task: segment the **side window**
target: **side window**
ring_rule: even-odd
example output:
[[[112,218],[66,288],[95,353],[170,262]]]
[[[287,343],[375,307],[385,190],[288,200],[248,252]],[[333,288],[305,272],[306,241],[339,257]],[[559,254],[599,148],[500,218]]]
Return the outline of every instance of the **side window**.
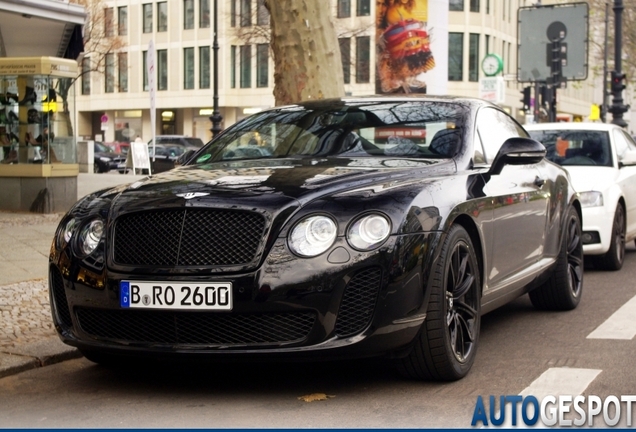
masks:
[[[479,133],[475,133],[474,146],[473,165],[482,165],[486,164],[486,160],[484,156],[484,150],[482,142]]]
[[[628,141],[621,130],[614,129],[612,133],[615,145],[618,160],[620,161],[623,157],[625,153],[629,148]]]
[[[477,129],[485,154],[486,163],[491,163],[502,145],[508,138],[521,136],[528,137],[528,135],[522,127],[506,114],[494,108],[487,107],[480,110],[477,116]]]

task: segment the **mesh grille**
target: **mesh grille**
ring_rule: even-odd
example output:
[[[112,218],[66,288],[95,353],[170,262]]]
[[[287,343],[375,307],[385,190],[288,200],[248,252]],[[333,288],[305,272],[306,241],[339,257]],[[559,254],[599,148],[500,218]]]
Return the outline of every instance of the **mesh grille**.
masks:
[[[124,265],[163,266],[213,266],[246,264],[255,260],[259,244],[264,234],[265,220],[262,215],[250,212],[200,209],[175,209],[173,210],[142,212],[121,216],[115,224],[114,258],[116,263]]]
[[[359,333],[367,327],[371,320],[376,302],[377,297],[381,283],[381,270],[377,267],[372,267],[359,272],[350,280],[345,289],[335,327],[336,334],[340,337],[346,337]]]
[[[51,268],[50,274],[49,287],[53,294],[54,303],[55,309],[62,325],[68,328],[72,328],[72,322],[67,300],[62,276],[57,268]]]
[[[155,343],[201,345],[207,346],[224,345],[266,344],[300,342],[306,338],[314,325],[315,314],[311,312],[279,313],[246,315],[224,314],[202,312],[138,311],[124,310],[109,310],[78,308],[76,314],[82,331],[94,337],[137,343]]]

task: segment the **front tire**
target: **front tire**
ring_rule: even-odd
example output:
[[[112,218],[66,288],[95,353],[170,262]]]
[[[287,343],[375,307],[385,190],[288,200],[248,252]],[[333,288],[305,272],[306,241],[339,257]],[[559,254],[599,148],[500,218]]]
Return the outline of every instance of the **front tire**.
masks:
[[[566,216],[562,236],[561,247],[555,268],[547,281],[542,285],[529,293],[530,300],[535,308],[542,310],[571,310],[578,306],[582,294],[583,284],[584,265],[581,220],[575,208],[570,207]]]
[[[469,235],[463,227],[454,224],[450,230],[443,244],[440,257],[434,267],[426,319],[410,352],[406,357],[398,360],[397,365],[398,371],[406,378],[451,381],[463,378],[469,371],[475,359],[478,343],[480,327],[480,314],[481,286],[479,269],[474,249]]]
[[[613,271],[620,270],[623,266],[625,251],[625,232],[626,228],[625,217],[625,212],[621,204],[619,204],[616,209],[613,222],[612,231],[612,235],[610,247],[607,253],[597,259],[597,262],[600,268]]]

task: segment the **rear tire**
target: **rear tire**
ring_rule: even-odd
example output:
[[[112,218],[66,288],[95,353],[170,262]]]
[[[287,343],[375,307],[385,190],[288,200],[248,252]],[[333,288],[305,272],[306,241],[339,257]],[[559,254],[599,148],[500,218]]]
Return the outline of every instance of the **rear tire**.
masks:
[[[542,310],[570,310],[576,308],[580,301],[583,287],[584,262],[583,253],[581,220],[575,208],[570,207],[566,217],[562,235],[561,248],[555,268],[547,281],[542,285],[529,293],[530,300],[535,308]]]
[[[440,256],[433,270],[427,314],[425,321],[410,352],[406,357],[397,360],[397,369],[406,378],[451,381],[463,378],[469,371],[475,359],[478,344],[480,325],[481,282],[476,255],[469,235],[463,227],[455,224],[450,230],[443,244]]]
[[[625,252],[625,213],[623,207],[619,204],[616,209],[612,229],[612,236],[609,250],[603,255],[597,258],[597,262],[599,267],[605,270],[615,271],[621,269],[623,265]]]

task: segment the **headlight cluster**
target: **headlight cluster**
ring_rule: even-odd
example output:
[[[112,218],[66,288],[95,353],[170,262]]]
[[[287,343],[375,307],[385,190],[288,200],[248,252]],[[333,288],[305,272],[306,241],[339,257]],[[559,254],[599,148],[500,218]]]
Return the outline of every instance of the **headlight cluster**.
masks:
[[[62,248],[72,240],[79,230],[79,234],[77,246],[79,247],[79,252],[84,255],[90,255],[97,247],[104,233],[104,222],[100,219],[93,219],[87,223],[81,225],[77,219],[70,219],[59,232],[57,240],[57,244],[58,248]]]
[[[583,207],[594,207],[603,206],[603,196],[601,192],[595,191],[588,191],[579,193],[581,205]]]
[[[296,224],[289,234],[288,243],[290,248],[295,254],[305,257],[313,257],[321,254],[330,248],[335,242],[337,235],[337,223],[331,218],[324,215],[313,215],[305,218]],[[347,239],[350,245],[357,250],[366,251],[379,247],[390,235],[391,226],[388,218],[381,214],[375,213],[365,215],[355,220],[350,226],[347,232]]]

